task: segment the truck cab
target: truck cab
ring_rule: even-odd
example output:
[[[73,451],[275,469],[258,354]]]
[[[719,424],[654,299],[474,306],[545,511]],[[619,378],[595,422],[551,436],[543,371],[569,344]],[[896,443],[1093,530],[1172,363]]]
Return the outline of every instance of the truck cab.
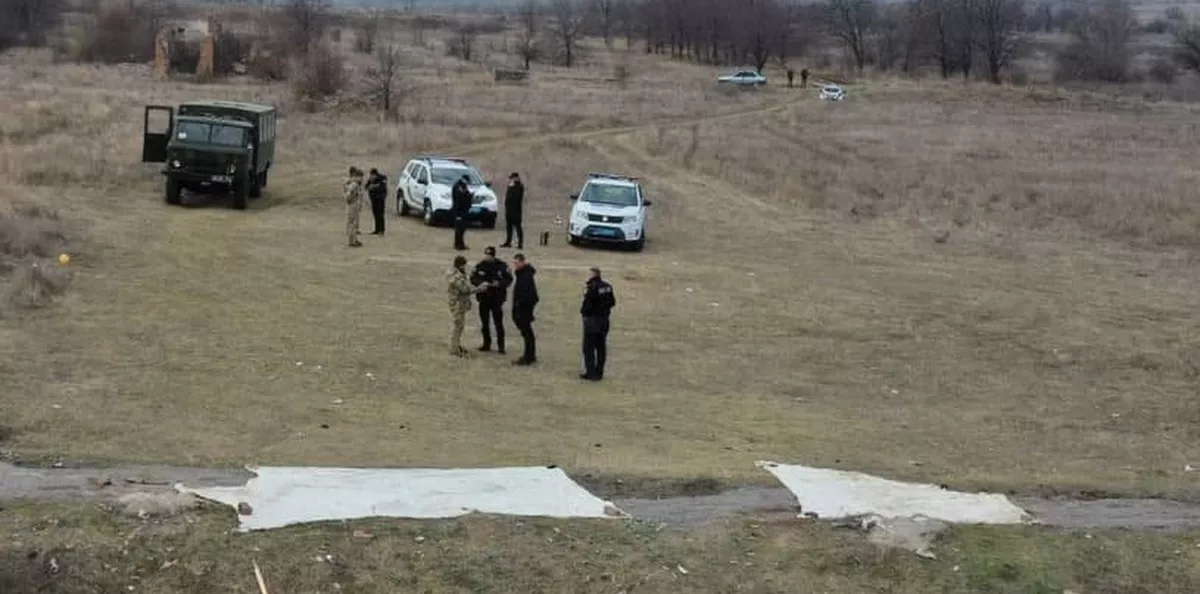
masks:
[[[274,161],[277,111],[270,106],[228,101],[197,101],[182,104],[175,108],[168,106],[146,106],[145,114],[142,162],[163,162],[162,172],[165,177],[165,199],[168,204],[180,204],[183,190],[195,192],[232,192],[234,208],[245,209],[248,198],[258,198],[266,184]]]

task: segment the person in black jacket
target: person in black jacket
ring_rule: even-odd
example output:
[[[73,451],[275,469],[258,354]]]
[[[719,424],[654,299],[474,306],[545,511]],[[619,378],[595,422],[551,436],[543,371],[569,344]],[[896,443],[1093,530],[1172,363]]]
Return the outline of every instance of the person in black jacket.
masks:
[[[491,351],[492,338],[489,326],[489,317],[494,324],[498,353],[505,354],[505,334],[503,324],[503,305],[506,300],[507,290],[513,279],[506,263],[495,257],[495,248],[490,246],[485,249],[485,257],[475,266],[470,279],[473,285],[487,288],[477,294],[478,306],[481,325],[482,341],[481,351]]]
[[[454,248],[460,251],[468,249],[464,242],[464,236],[472,200],[472,195],[468,186],[468,179],[465,175],[452,187],[452,214],[454,218],[455,242]]]
[[[586,380],[599,381],[603,378],[606,359],[606,343],[610,325],[610,311],[616,304],[613,286],[602,279],[600,268],[592,267],[585,288],[580,312],[583,324],[583,355],[585,372],[579,377]]]
[[[387,177],[383,175],[376,169],[372,168],[369,173],[366,187],[371,205],[374,222],[374,231],[370,234],[375,235],[384,235],[385,225],[384,221],[385,217],[385,208],[387,193]]]
[[[509,185],[506,191],[505,204],[506,241],[500,247],[511,247],[514,231],[516,232],[518,249],[523,249],[523,232],[522,221],[523,209],[524,187],[518,173],[514,172],[509,176]]]
[[[518,253],[514,257],[514,278],[512,301],[512,316],[513,322],[520,332],[524,343],[524,351],[522,356],[515,361],[513,365],[526,366],[537,362],[536,351],[536,338],[532,328],[532,324],[534,320],[534,309],[538,301],[538,294],[534,276],[537,270],[527,262],[523,254]]]

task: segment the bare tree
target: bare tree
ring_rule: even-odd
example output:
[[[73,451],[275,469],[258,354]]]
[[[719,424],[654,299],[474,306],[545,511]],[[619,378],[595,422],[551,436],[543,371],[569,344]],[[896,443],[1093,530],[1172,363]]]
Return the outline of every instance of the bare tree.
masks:
[[[979,47],[987,63],[989,81],[995,84],[1001,84],[1000,74],[1003,68],[1009,66],[1017,54],[1024,39],[1023,26],[1026,16],[1023,0],[977,0],[977,12],[979,24]]]
[[[607,47],[611,49],[613,38],[613,31],[615,22],[615,0],[591,0],[590,8],[601,37]]]
[[[1100,6],[1086,11],[1072,27],[1073,41],[1057,55],[1056,77],[1062,80],[1092,80],[1119,83],[1127,80],[1133,57],[1129,44],[1137,33],[1138,23],[1131,6],[1126,0],[1107,0]]]
[[[1173,54],[1176,62],[1185,68],[1200,73],[1200,24],[1179,28],[1175,34],[1175,49]]]
[[[551,6],[554,17],[551,22],[549,29],[554,38],[559,45],[560,57],[563,65],[569,68],[574,65],[578,51],[578,42],[582,32],[583,14],[578,5],[578,0],[553,0]]]
[[[540,8],[537,0],[527,0],[519,11],[520,25],[520,31],[518,39],[518,54],[522,59],[525,70],[529,70],[532,61],[539,57],[538,34],[538,20]]]
[[[283,14],[287,37],[286,41],[292,50],[302,56],[307,56],[312,46],[321,40],[329,24],[329,0],[289,0]]]
[[[373,53],[375,50],[376,40],[379,35],[382,18],[381,11],[377,10],[371,10],[363,19],[356,34],[355,46],[357,50],[363,53]]]
[[[843,43],[853,56],[857,69],[861,71],[865,67],[868,56],[868,40],[874,29],[877,9],[874,0],[830,0],[827,6],[826,21],[832,35]]]
[[[953,0],[951,11],[951,21],[954,32],[952,42],[954,64],[961,72],[964,80],[969,80],[974,63],[974,58],[978,41],[977,23],[980,19],[978,10],[981,0]]]
[[[367,70],[367,77],[370,93],[377,102],[385,118],[394,118],[396,103],[401,91],[400,69],[401,65],[400,54],[398,47],[392,44],[378,46],[375,56],[376,60],[374,65]]]

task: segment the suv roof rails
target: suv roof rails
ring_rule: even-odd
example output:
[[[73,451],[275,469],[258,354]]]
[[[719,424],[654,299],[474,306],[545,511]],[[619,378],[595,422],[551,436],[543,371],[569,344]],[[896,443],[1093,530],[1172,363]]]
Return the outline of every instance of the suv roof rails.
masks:
[[[462,164],[467,164],[466,160],[462,158],[452,157],[441,155],[427,154],[416,155],[415,160],[429,161],[436,160],[450,161]]]
[[[588,178],[593,178],[610,179],[623,181],[636,182],[639,178],[635,176],[622,175],[599,172],[592,172],[588,174]]]

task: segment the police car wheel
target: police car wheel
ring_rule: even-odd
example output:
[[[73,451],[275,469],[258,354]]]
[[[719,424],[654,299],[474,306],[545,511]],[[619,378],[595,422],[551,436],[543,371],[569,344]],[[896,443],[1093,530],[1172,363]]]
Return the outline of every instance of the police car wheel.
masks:
[[[435,222],[434,211],[433,213],[432,207],[429,201],[425,201],[423,211],[423,215],[424,223],[428,226],[434,226]]]
[[[578,238],[568,233],[567,236],[567,240],[570,245],[579,245],[580,241]]]
[[[406,216],[410,214],[410,209],[402,193],[398,193],[397,198],[397,216],[402,217]]]
[[[630,243],[630,248],[632,251],[639,252],[644,249],[644,240],[639,239]]]

